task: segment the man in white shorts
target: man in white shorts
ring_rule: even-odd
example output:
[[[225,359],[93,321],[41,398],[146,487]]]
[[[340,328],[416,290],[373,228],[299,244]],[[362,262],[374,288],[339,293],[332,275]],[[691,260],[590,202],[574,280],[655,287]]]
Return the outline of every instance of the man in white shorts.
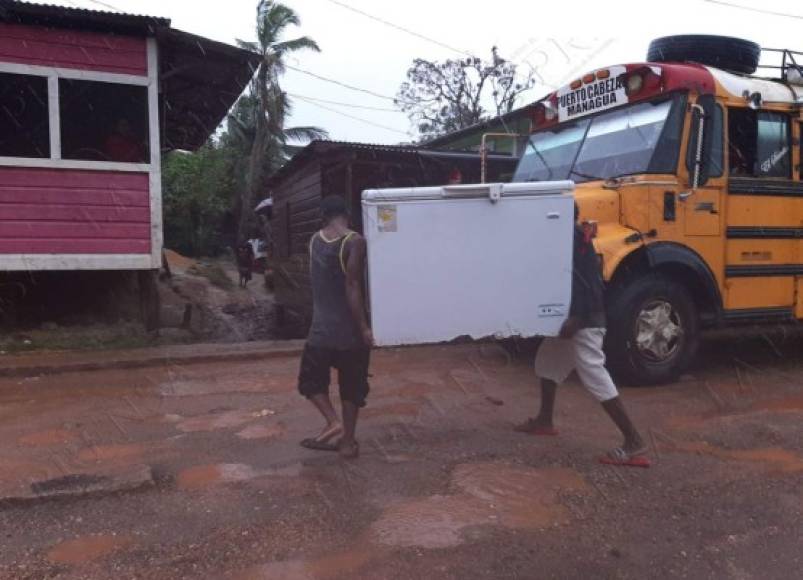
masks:
[[[553,415],[557,386],[565,381],[575,369],[583,385],[600,403],[624,436],[624,443],[599,460],[605,463],[617,465],[649,466],[644,442],[627,414],[616,387],[605,367],[605,356],[602,349],[605,332],[604,285],[597,257],[590,237],[579,223],[575,225],[574,239],[572,293],[569,316],[565,322],[558,338],[546,338],[542,343],[535,358],[535,373],[541,380],[542,391],[540,412],[537,417],[530,419],[515,427],[516,431],[538,435],[558,435],[553,423]],[[575,219],[579,218],[579,211],[575,204]]]

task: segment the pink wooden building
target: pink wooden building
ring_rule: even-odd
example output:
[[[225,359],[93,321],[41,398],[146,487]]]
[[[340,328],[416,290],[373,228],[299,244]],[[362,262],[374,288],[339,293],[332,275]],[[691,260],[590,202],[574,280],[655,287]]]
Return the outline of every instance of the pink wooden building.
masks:
[[[163,246],[160,154],[171,149],[195,150],[207,140],[251,78],[256,55],[171,28],[169,20],[156,18],[67,8],[0,0],[0,273],[25,270],[158,270]]]

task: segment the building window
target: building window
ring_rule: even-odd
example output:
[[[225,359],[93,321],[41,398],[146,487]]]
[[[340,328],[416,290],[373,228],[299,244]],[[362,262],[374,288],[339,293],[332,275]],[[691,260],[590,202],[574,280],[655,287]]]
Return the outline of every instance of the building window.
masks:
[[[5,73],[0,73],[0,157],[50,158],[50,151],[48,97],[47,78],[43,77]]]
[[[150,163],[149,143],[148,94],[146,87],[93,81],[59,79],[59,90],[62,158],[72,160],[83,160],[140,163]]]
[[[762,177],[790,178],[791,169],[790,125],[788,116],[778,113],[763,111],[758,112],[750,109],[729,109],[729,145],[728,149],[731,175]]]

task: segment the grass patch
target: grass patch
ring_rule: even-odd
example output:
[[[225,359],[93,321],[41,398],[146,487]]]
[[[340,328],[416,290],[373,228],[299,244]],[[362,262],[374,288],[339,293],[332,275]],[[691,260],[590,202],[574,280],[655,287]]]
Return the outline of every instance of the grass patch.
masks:
[[[0,352],[11,354],[43,350],[95,350],[140,348],[156,344],[154,337],[145,331],[141,323],[121,323],[112,325],[62,326],[46,330],[36,329],[13,331],[0,338]]]

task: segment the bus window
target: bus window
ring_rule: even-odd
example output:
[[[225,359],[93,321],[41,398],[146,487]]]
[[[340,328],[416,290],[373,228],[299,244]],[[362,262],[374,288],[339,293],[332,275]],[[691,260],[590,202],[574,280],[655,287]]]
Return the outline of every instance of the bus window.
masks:
[[[760,112],[749,109],[730,109],[728,126],[729,134],[729,144],[728,151],[731,175],[762,177],[790,177],[791,161],[789,122],[788,116],[778,113],[764,111]]]
[[[757,176],[790,178],[791,165],[790,133],[789,118],[785,115],[780,113],[760,112],[758,117]]]
[[[38,158],[50,158],[48,95],[47,78],[45,77],[5,73],[0,73],[0,156],[7,157]]]

